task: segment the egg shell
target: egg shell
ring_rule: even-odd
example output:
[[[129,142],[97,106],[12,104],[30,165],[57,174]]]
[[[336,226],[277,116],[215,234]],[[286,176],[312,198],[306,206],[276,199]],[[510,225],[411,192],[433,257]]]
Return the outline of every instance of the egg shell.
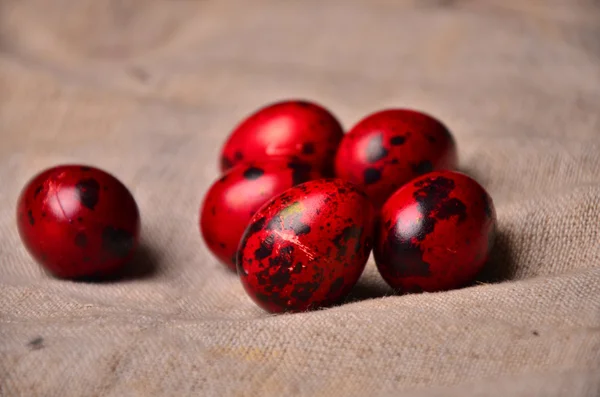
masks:
[[[233,131],[225,143],[221,155],[221,170],[226,171],[237,164],[261,160],[267,157],[280,156],[294,157],[299,160],[311,164],[325,174],[330,176],[333,172],[333,160],[339,144],[343,136],[343,129],[339,122],[327,109],[315,103],[302,100],[287,100],[268,105],[256,111],[240,123]]]
[[[131,259],[138,244],[140,225],[140,218],[137,205],[132,195],[126,187],[112,175],[95,167],[68,164],[56,166],[43,171],[31,179],[23,189],[18,199],[17,210],[17,225],[20,236],[27,251],[46,269],[57,277],[73,279],[95,277],[104,277],[113,275]]]
[[[340,301],[354,286],[363,271],[371,250],[374,215],[374,208],[363,191],[355,185],[339,179],[320,179],[296,186],[276,197],[260,209],[254,216],[241,241],[237,259],[238,274],[247,293],[261,307],[270,312],[296,312],[330,305]]]
[[[389,198],[383,207],[376,231],[374,254],[379,271],[388,284],[399,292],[435,292],[461,287],[471,282],[481,270],[489,257],[494,242],[496,227],[496,215],[492,199],[482,186],[467,175],[452,171],[436,171],[417,178],[401,188]]]
[[[375,207],[379,207],[402,185],[421,175],[434,170],[455,168],[458,160],[455,141],[447,128],[440,121],[424,113],[407,109],[388,109],[371,114],[360,121],[348,132],[340,144],[335,161],[335,172],[337,177],[348,180],[362,186],[373,201]]]

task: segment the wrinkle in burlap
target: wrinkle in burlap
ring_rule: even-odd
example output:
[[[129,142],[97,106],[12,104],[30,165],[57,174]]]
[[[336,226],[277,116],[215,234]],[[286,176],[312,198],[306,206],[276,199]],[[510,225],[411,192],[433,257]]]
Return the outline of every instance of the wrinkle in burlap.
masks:
[[[0,395],[5,396],[368,396],[570,396],[600,395],[600,4],[593,0],[421,1],[191,1],[3,0],[0,6]],[[462,168],[478,179],[492,194],[498,212],[499,238],[483,283],[447,293],[391,296],[371,261],[348,304],[305,314],[269,316],[248,300],[238,280],[211,256],[198,235],[197,216],[201,198],[217,174],[218,152],[227,134],[242,117],[266,103],[291,96],[315,100],[331,108],[347,128],[371,111],[393,106],[419,108],[440,117],[452,130],[458,142]],[[133,191],[142,212],[143,244],[130,274],[122,281],[99,284],[66,282],[49,277],[31,260],[20,243],[15,225],[15,200],[25,181],[42,168],[67,161],[96,165],[117,175]]]

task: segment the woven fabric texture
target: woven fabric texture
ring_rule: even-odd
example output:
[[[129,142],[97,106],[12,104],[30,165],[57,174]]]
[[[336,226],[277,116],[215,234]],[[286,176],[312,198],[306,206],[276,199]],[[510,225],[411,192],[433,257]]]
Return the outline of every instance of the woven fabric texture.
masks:
[[[404,396],[599,396],[600,384],[600,3],[592,0],[426,0],[186,1],[2,0],[0,12],[0,396]],[[330,108],[347,128],[369,113],[385,107],[408,107],[427,111],[447,123],[458,141],[461,168],[482,183],[492,195],[498,212],[499,233],[490,263],[476,285],[451,292],[393,296],[370,261],[358,285],[344,304],[325,310],[289,315],[267,315],[249,300],[236,277],[210,256],[198,232],[198,211],[203,195],[217,176],[219,148],[237,122],[262,105],[284,98],[310,98]],[[41,169],[60,163],[89,163],[113,173],[133,191],[143,216],[142,247],[123,280],[101,283],[78,283],[54,279],[33,262],[20,242],[15,223],[15,202],[24,183]]]

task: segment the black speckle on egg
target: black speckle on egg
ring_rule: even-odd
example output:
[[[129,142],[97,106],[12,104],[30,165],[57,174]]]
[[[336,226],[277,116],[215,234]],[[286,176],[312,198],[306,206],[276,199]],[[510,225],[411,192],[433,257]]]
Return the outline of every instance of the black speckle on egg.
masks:
[[[314,153],[315,151],[315,147],[314,143],[310,142],[306,142],[308,143],[304,143],[302,147],[302,153],[309,155]]]
[[[35,221],[31,210],[30,209],[27,213],[28,219],[31,226],[32,224],[32,227],[35,223]]]
[[[288,168],[292,169],[292,181],[293,185],[297,185],[306,182],[310,179],[310,174],[311,168],[310,164],[305,163],[298,161],[292,161],[288,163]]]
[[[260,244],[260,247],[255,251],[254,255],[256,260],[262,260],[271,256],[273,251],[275,239],[273,234],[269,234]]]
[[[78,195],[79,200],[83,206],[93,211],[98,202],[99,198],[99,193],[100,185],[95,179],[91,178],[89,179],[85,179],[78,182],[75,187]]]
[[[405,143],[406,139],[404,136],[395,136],[391,138],[390,143],[391,145],[396,146],[402,145]]]
[[[258,233],[258,232],[264,228],[266,221],[266,217],[262,217],[250,224],[248,228],[245,233],[247,235],[244,237],[248,238],[254,234]]]
[[[318,289],[320,285],[318,282],[311,283],[305,283],[297,284],[290,294],[294,298],[301,302],[306,302],[310,300],[312,296]]]
[[[34,192],[34,200],[39,194],[43,190],[43,186],[41,185],[37,187]]]
[[[454,216],[458,217],[458,221],[459,223],[465,220],[467,216],[465,204],[460,200],[456,198],[451,198],[440,203],[440,204],[436,214],[437,218],[445,220],[449,219]]]
[[[373,184],[379,181],[381,177],[381,173],[378,169],[372,168],[369,168],[365,169],[363,177],[364,177],[364,183],[368,185]]]
[[[243,175],[245,179],[251,180],[255,180],[259,178],[264,174],[264,170],[260,168],[254,167],[250,167],[244,171]]]
[[[311,229],[311,227],[305,224],[299,223],[297,222],[292,225],[292,228],[297,236],[298,236],[310,233]]]
[[[427,178],[415,183],[415,187],[419,188],[412,194],[416,201],[422,204],[429,202],[437,202],[447,198],[452,190],[455,188],[455,184],[453,180],[441,176],[433,178]]]

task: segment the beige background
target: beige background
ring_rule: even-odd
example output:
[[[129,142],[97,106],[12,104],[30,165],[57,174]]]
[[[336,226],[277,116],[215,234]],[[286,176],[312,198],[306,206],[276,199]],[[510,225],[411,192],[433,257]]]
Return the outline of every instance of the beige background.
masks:
[[[0,391],[1,396],[367,396],[415,395],[420,396],[599,396],[600,387],[600,2],[591,0],[285,1],[201,1],[5,0],[0,2]],[[496,203],[500,234],[484,284],[446,293],[391,297],[371,262],[349,302],[336,308],[304,314],[268,316],[245,296],[240,283],[210,256],[200,239],[196,220],[201,197],[217,174],[218,149],[228,133],[243,116],[268,102],[289,97],[308,97],[331,108],[347,128],[365,115],[382,107],[403,106],[426,110],[444,120],[457,137],[462,167],[488,188]],[[33,263],[20,244],[14,221],[15,199],[26,180],[44,167],[64,162],[85,162],[111,171],[130,187],[138,201],[143,217],[143,247],[127,279],[113,283],[85,284],[52,279]]]

